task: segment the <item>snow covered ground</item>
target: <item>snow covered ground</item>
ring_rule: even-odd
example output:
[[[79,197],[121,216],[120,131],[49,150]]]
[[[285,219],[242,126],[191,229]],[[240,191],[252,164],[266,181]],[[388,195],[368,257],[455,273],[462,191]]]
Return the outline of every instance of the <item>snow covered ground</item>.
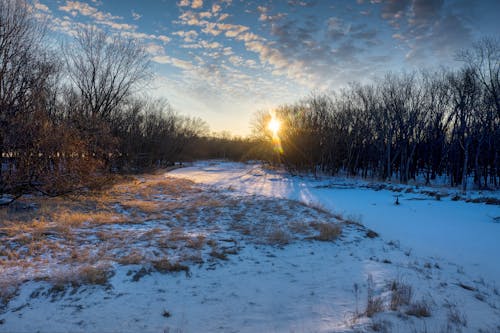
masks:
[[[33,264],[26,267],[5,266],[0,277],[0,287],[15,276],[26,279],[8,304],[0,308],[0,332],[373,332],[500,332],[500,276],[496,256],[500,251],[500,224],[494,221],[500,214],[498,206],[451,201],[452,190],[439,189],[444,196],[439,200],[417,192],[425,189],[396,192],[385,190],[363,181],[333,178],[294,177],[253,164],[203,162],[162,175],[139,179],[141,195],[129,192],[138,185],[122,185],[118,192],[126,197],[110,197],[109,202],[121,201],[112,205],[118,218],[96,224],[83,224],[61,235],[49,222],[51,239],[58,240],[61,252],[39,262],[25,253],[25,261]],[[54,285],[50,272],[62,269],[75,269],[64,254],[70,248],[94,247],[98,256],[89,259],[92,266],[107,265],[111,277],[101,284]],[[172,181],[171,177],[192,179],[196,184]],[[0,231],[3,243],[13,241]],[[395,194],[400,195],[400,205],[394,205]],[[163,186],[146,186],[155,182]],[[342,229],[340,236],[336,232],[338,226]]]
[[[320,179],[309,177],[293,177],[286,173],[268,170],[257,164],[200,162],[191,167],[178,169],[171,173],[172,176],[185,177],[200,183],[223,189],[229,188],[239,193],[256,194],[276,198],[285,198],[318,205],[332,212],[359,219],[366,226],[379,232],[384,239],[398,241],[420,256],[434,257],[456,263],[478,278],[500,283],[500,224],[498,220],[500,216],[500,206],[483,204],[468,203],[462,200],[454,201],[450,198],[459,191],[453,189],[437,188],[442,197],[439,201],[433,197],[417,192],[428,190],[436,191],[436,189],[426,188],[415,189],[411,186],[396,186],[405,190],[410,189],[416,193],[395,192],[388,190],[379,190],[367,188],[368,182],[359,180],[327,177]],[[483,193],[485,197],[493,196],[500,197],[500,193]],[[399,196],[400,205],[395,205],[395,195]],[[480,195],[476,192],[470,192],[469,196],[474,197]]]

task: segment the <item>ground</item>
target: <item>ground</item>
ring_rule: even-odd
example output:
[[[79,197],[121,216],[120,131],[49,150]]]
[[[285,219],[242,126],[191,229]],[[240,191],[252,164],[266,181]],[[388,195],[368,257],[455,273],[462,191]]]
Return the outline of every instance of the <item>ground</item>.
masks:
[[[3,305],[0,309],[0,332],[63,332],[67,331],[96,332],[196,332],[200,331],[247,332],[263,331],[286,332],[500,332],[500,268],[495,259],[500,250],[499,206],[471,202],[487,197],[498,197],[498,193],[471,193],[460,197],[451,189],[375,183],[353,179],[294,176],[256,164],[205,162],[171,172],[128,179],[106,190],[81,197],[53,199],[27,198],[11,208],[0,211],[0,288]]]

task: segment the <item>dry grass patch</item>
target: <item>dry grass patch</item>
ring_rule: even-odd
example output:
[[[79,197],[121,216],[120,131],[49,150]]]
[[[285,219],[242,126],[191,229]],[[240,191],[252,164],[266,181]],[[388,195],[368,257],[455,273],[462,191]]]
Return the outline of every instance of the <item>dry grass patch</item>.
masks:
[[[410,304],[406,312],[404,312],[408,315],[413,316],[420,318],[425,317],[430,317],[431,315],[430,305],[424,300],[421,300]]]
[[[175,272],[179,272],[184,271],[188,276],[189,272],[189,267],[178,262],[173,263],[171,262],[166,258],[162,259],[156,260],[153,260],[151,263],[154,269],[159,272],[162,273]]]
[[[203,235],[197,235],[199,236],[192,237],[187,240],[187,242],[186,246],[189,248],[200,250],[202,249],[205,243],[205,238],[207,238]]]
[[[403,282],[398,280],[393,280],[390,287],[392,293],[391,294],[391,301],[390,306],[391,310],[396,311],[402,306],[410,304],[413,294],[412,286]]]
[[[79,281],[83,284],[90,284],[103,285],[107,283],[112,274],[112,272],[108,266],[100,266],[102,267],[96,266],[88,265],[81,267],[78,271]]]
[[[271,245],[279,245],[281,246],[286,245],[290,243],[292,239],[292,236],[287,232],[281,228],[277,227],[268,233],[267,238],[267,243]]]
[[[333,241],[337,239],[341,234],[342,233],[342,229],[340,225],[338,224],[329,223],[321,222],[314,222],[310,224],[313,228],[319,232],[319,234],[313,237],[315,240],[322,241]]]
[[[114,273],[109,265],[97,265],[87,264],[72,270],[56,273],[52,276],[47,277],[47,280],[53,283],[55,289],[62,290],[67,286],[72,285],[70,286],[76,287],[87,284],[94,285],[105,285],[108,283],[109,279]]]
[[[121,206],[126,209],[132,209],[139,210],[145,213],[156,213],[163,210],[164,207],[158,202],[147,200],[139,200],[135,199],[137,200],[128,200],[124,202],[121,203]]]
[[[142,263],[145,259],[143,253],[138,250],[134,249],[128,254],[121,257],[117,260],[119,264],[124,265],[134,265]]]
[[[380,296],[375,296],[375,284],[372,277],[371,273],[368,277],[367,282],[367,304],[366,308],[365,313],[367,317],[371,317],[378,313],[384,311],[384,307],[383,300]]]

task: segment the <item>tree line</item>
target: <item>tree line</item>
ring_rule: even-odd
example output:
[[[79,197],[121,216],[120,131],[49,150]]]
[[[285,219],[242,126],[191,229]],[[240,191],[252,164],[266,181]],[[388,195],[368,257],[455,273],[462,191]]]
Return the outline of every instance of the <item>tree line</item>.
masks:
[[[259,112],[253,125],[256,135],[250,138],[232,137],[228,135],[209,135],[209,127],[202,119],[178,115],[166,100],[148,98],[144,93],[152,79],[150,55],[138,41],[118,34],[111,34],[93,26],[80,26],[61,47],[53,47],[48,39],[47,25],[34,17],[34,11],[25,0],[5,0],[0,2],[0,198],[12,200],[34,191],[50,196],[101,185],[111,172],[134,172],[170,165],[177,161],[214,158],[238,160],[263,160],[282,164],[290,170],[337,173],[398,180],[404,183],[421,176],[429,183],[439,177],[445,177],[452,186],[467,188],[467,180],[472,177],[477,188],[498,187],[500,179],[500,78],[500,48],[498,40],[485,39],[457,55],[464,65],[456,70],[445,69],[399,74],[389,74],[372,84],[351,83],[349,87],[336,92],[316,94],[292,104],[284,105],[274,111],[282,123],[279,151],[267,128],[270,116],[269,112]]]
[[[171,164],[178,158],[187,142],[208,132],[207,124],[199,119],[179,115],[174,112],[166,100],[152,100],[140,94],[151,80],[150,57],[143,46],[133,39],[111,34],[92,26],[79,28],[71,39],[60,47],[52,47],[47,35],[47,25],[34,17],[34,12],[29,3],[22,0],[2,0],[0,6],[0,197],[7,193],[11,199],[33,191],[55,195],[102,183],[103,178],[113,170],[134,171]]]
[[[347,88],[331,93],[316,94],[295,103],[281,106],[275,112],[283,124],[280,134],[282,153],[275,153],[269,160],[285,164],[288,169],[315,172],[319,171],[335,174],[340,172],[365,177],[374,177],[385,180],[397,180],[404,183],[419,177],[430,183],[438,177],[445,178],[450,186],[460,186],[465,192],[472,177],[475,188],[499,187],[500,176],[500,42],[492,38],[485,38],[475,43],[472,48],[457,53],[457,60],[463,61],[463,67],[454,70],[446,69],[397,74],[391,73],[371,84],[352,83]],[[271,116],[266,112],[258,112],[254,127],[256,133],[263,133]]]

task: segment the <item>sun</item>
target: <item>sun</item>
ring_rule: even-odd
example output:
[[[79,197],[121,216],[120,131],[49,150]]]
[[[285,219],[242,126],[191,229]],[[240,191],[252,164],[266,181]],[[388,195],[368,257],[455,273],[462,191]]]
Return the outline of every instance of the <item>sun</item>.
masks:
[[[272,132],[273,136],[277,136],[277,135],[279,131],[281,126],[281,122],[277,119],[273,117],[270,121],[268,125],[268,129]]]

